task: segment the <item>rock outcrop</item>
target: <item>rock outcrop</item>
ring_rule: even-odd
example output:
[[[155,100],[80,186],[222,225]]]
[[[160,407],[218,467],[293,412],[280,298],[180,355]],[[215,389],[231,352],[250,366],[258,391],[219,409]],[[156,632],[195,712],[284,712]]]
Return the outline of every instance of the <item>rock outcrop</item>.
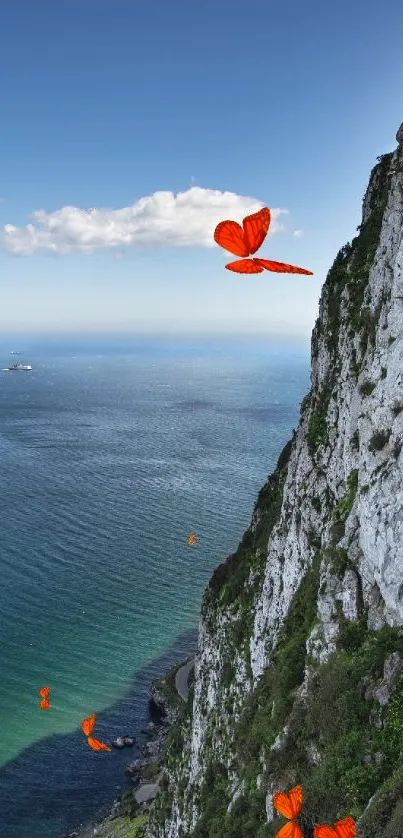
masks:
[[[299,427],[279,457],[277,468],[260,492],[249,527],[236,553],[216,569],[203,598],[194,680],[189,699],[167,740],[165,776],[161,791],[152,806],[146,838],[249,838],[274,835],[280,825],[272,806],[274,791],[301,781],[305,796],[301,823],[308,838],[315,823],[331,823],[349,813],[358,820],[362,838],[392,838],[403,833],[403,687],[401,675],[403,652],[403,465],[401,454],[403,426],[403,124],[397,133],[398,149],[378,159],[366,191],[359,234],[339,252],[324,284],[311,347],[311,390],[302,402]]]

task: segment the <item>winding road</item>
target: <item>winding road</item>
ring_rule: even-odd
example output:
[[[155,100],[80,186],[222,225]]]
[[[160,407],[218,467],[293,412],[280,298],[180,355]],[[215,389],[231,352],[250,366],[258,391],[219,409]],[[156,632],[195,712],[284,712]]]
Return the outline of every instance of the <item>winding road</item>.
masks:
[[[182,700],[186,702],[188,698],[189,689],[188,684],[188,680],[190,673],[193,668],[195,663],[195,659],[194,658],[188,662],[178,669],[175,678],[175,686],[178,693]]]

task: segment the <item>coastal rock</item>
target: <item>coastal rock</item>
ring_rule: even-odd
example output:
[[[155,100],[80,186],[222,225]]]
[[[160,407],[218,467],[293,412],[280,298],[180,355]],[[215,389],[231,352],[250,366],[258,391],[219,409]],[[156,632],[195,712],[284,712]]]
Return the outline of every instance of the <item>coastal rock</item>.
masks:
[[[143,748],[143,753],[151,757],[156,757],[160,754],[161,748],[161,741],[158,739],[153,741],[146,743]]]
[[[149,714],[151,722],[158,726],[165,726],[172,725],[178,717],[179,710],[168,691],[164,690],[164,678],[161,683],[157,681],[153,683],[150,690],[149,705]]]
[[[401,658],[398,652],[394,652],[385,660],[384,667],[384,675],[382,683],[377,688],[373,690],[372,696],[382,707],[388,704],[392,694],[396,688],[402,669],[402,663]]]

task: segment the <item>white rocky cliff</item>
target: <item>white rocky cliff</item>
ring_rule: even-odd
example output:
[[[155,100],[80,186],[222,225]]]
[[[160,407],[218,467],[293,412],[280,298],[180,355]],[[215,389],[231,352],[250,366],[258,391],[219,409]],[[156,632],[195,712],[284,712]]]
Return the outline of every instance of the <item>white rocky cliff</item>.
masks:
[[[334,803],[334,820],[345,806],[359,818],[395,769],[390,723],[379,717],[376,695],[387,693],[384,708],[399,689],[400,653],[396,638],[403,623],[403,472],[401,452],[403,425],[403,128],[399,129],[397,151],[380,158],[373,171],[363,204],[363,217],[358,236],[339,253],[323,287],[318,318],[312,337],[311,391],[302,403],[299,429],[280,457],[279,466],[260,494],[250,526],[236,555],[217,570],[205,594],[200,622],[193,699],[182,720],[179,733],[168,755],[164,790],[153,806],[147,833],[148,838],[233,836],[231,812],[236,813],[240,836],[274,835],[266,821],[274,818],[269,791],[281,781],[299,782],[302,775],[314,785],[320,762],[331,764],[333,745],[324,735],[309,743],[295,768],[292,756],[285,757],[289,727],[299,707],[309,707],[313,681],[330,668],[332,655],[345,666],[349,654],[364,662],[367,646],[389,631],[381,676],[374,666],[362,675],[367,685],[362,707],[378,713],[377,744],[378,763],[370,754],[350,766],[362,779],[356,798],[348,791]],[[373,838],[375,827],[362,818],[364,838]],[[389,838],[388,827],[379,821],[378,838]],[[262,798],[266,804],[261,823],[258,813]],[[286,703],[278,685],[288,694]]]

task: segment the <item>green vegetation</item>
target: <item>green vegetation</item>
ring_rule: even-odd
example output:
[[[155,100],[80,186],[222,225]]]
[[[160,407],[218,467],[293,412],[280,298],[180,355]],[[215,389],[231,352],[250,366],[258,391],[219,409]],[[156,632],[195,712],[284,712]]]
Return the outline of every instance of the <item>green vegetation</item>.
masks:
[[[348,490],[345,496],[339,500],[334,509],[334,518],[339,521],[341,520],[345,521],[354,503],[356,497],[358,486],[358,469],[353,469],[346,481]]]
[[[238,644],[249,638],[252,627],[252,602],[265,568],[268,538],[279,517],[283,498],[283,488],[286,470],[292,447],[292,441],[289,441],[281,452],[276,469],[260,492],[255,506],[253,518],[257,522],[253,532],[251,527],[246,531],[235,553],[228,557],[226,561],[217,567],[212,576],[203,601],[202,612],[206,620],[219,601],[220,609],[238,606],[238,620],[234,627]],[[254,577],[254,585],[247,585],[252,570]],[[228,678],[232,677],[228,670]]]
[[[183,702],[176,689],[175,682],[176,674],[186,661],[182,661],[171,668],[163,678],[158,679],[155,683],[159,693],[162,694],[165,705],[174,711],[178,711],[182,709]]]
[[[132,819],[126,816],[118,817],[110,820],[108,819],[97,827],[99,838],[145,838],[146,830],[148,819],[146,815],[140,815]]]
[[[399,759],[403,738],[403,678],[387,708],[378,708],[383,720],[383,728],[376,729],[371,722],[375,699],[365,697],[364,683],[376,683],[383,675],[383,664],[389,653],[398,650],[403,657],[403,631],[387,627],[377,632],[367,630],[365,611],[355,624],[344,619],[338,640],[338,651],[323,665],[313,670],[311,686],[304,702],[295,702],[295,689],[301,684],[306,663],[306,640],[315,624],[320,558],[319,553],[295,595],[283,626],[279,643],[254,692],[246,699],[240,719],[234,727],[233,745],[234,763],[244,790],[228,813],[229,795],[226,767],[215,759],[210,762],[199,802],[202,815],[194,833],[195,838],[268,838],[275,835],[282,822],[279,818],[269,825],[265,816],[265,797],[268,778],[278,778],[279,789],[296,781],[301,782],[304,789],[302,824],[306,838],[312,838],[313,825],[322,822],[331,822],[348,814],[357,819],[365,809],[370,798],[383,783],[389,800],[392,789],[396,808],[377,805],[372,816],[369,810],[364,838],[388,838],[401,833],[403,808],[399,803],[398,787],[402,793],[402,774],[391,783]],[[288,728],[280,750],[269,749],[287,721]],[[396,833],[380,832],[392,815]],[[312,742],[320,756],[315,765],[310,756]],[[343,551],[337,551],[340,562],[338,570],[344,571]],[[259,790],[255,782],[263,769],[263,782]],[[374,758],[381,752],[382,760]]]
[[[368,381],[366,381],[360,386],[359,391],[363,396],[367,396],[371,395],[374,390],[376,386],[376,384]]]
[[[312,506],[318,514],[321,512],[321,502],[319,497],[317,496],[313,496],[311,500],[311,501]]]
[[[335,505],[333,509],[332,520],[332,525],[331,546],[335,546],[345,534],[345,522],[356,498],[358,487],[358,470],[354,469],[350,474],[346,481],[347,485],[347,492]]]
[[[139,805],[135,799],[133,789],[130,789],[124,792],[120,799],[120,810],[122,814],[130,818],[135,817],[138,813]]]
[[[149,780],[153,780],[160,772],[160,766],[158,762],[150,762],[142,771],[142,773],[145,778]]]
[[[403,834],[403,765],[400,764],[392,774],[381,786],[376,793],[370,808],[364,815],[362,819],[362,828],[365,838],[394,838]]]
[[[312,415],[309,423],[307,437],[309,452],[310,450],[311,456],[319,445],[325,443],[327,436],[326,412],[319,410]]]
[[[195,838],[262,838],[268,834],[265,813],[265,788],[257,789],[256,780],[261,771],[260,756],[263,750],[268,753],[270,746],[285,723],[292,707],[295,689],[302,682],[306,652],[305,643],[316,621],[316,606],[319,583],[319,568],[320,556],[318,552],[311,567],[305,575],[293,599],[287,616],[282,626],[278,645],[274,651],[269,665],[252,694],[246,699],[240,719],[234,730],[234,746],[237,756],[237,770],[247,792],[236,801],[230,813],[226,811],[229,803],[227,778],[225,768],[215,763],[209,763],[209,771],[201,792],[201,805],[202,817],[194,834]]]
[[[369,450],[374,453],[383,449],[389,440],[391,433],[390,429],[386,431],[376,431],[372,436],[369,443]]]
[[[378,246],[383,217],[388,195],[388,176],[393,153],[383,155],[371,173],[371,181],[377,188],[373,188],[369,214],[365,222],[361,224],[358,236],[354,238],[351,244],[352,252],[352,257],[349,265],[350,269],[347,278],[348,298],[347,311],[350,328],[353,333],[360,332],[362,343],[374,345],[378,318],[372,317],[367,307],[363,306],[365,290],[367,286],[369,273]]]
[[[324,288],[325,301],[328,321],[325,338],[327,349],[332,356],[337,354],[341,312],[340,303],[342,293],[347,281],[347,269],[352,250],[350,244],[346,244],[338,253],[331,268],[328,273]]]
[[[216,569],[203,600],[202,615],[214,635],[218,613],[229,615],[219,676],[223,707],[211,712],[204,747],[205,780],[196,796],[200,818],[191,838],[273,838],[284,821],[266,822],[265,799],[269,781],[281,789],[301,781],[305,797],[301,824],[306,838],[312,838],[314,824],[333,821],[349,814],[358,819],[374,794],[374,803],[365,814],[363,838],[395,838],[403,833],[403,770],[400,763],[403,750],[403,679],[388,706],[381,707],[366,689],[369,683],[375,686],[383,676],[384,661],[393,650],[403,655],[403,632],[394,627],[369,632],[360,586],[357,595],[358,620],[352,622],[344,616],[341,601],[336,601],[339,629],[335,652],[324,665],[308,656],[306,642],[316,624],[321,565],[340,578],[353,567],[348,551],[337,546],[345,531],[345,523],[358,493],[359,473],[355,468],[347,478],[345,494],[336,504],[329,486],[325,505],[333,506],[331,543],[321,550],[319,536],[313,532],[310,546],[316,550],[312,565],[306,570],[289,608],[267,666],[253,690],[234,708],[234,697],[227,693],[234,680],[234,651],[243,652],[247,668],[255,601],[266,569],[267,541],[280,516],[287,465],[294,441],[284,448],[275,471],[258,496],[251,527],[246,531],[237,551]],[[327,414],[340,370],[340,328],[347,326],[347,339],[356,342],[351,364],[354,376],[360,375],[364,354],[374,345],[384,297],[373,312],[364,302],[369,273],[377,248],[388,192],[391,154],[382,156],[373,171],[366,204],[366,218],[357,237],[339,252],[326,280],[323,293],[323,318],[317,320],[312,341],[312,359],[317,357],[321,337],[331,357],[328,374],[319,391],[313,390],[302,400],[301,411],[311,410],[306,439],[312,457],[328,437]],[[167,765],[177,778],[177,790],[182,799],[187,791],[186,762],[181,760],[190,729],[191,711],[188,705],[168,737]],[[165,779],[151,815],[160,823],[169,816],[173,798],[169,780]],[[228,771],[232,768],[240,780],[240,793],[228,812],[231,796]],[[378,431],[370,440],[370,451],[382,450],[392,431]],[[376,385],[368,380],[361,385],[362,396],[370,396]],[[297,695],[306,671],[310,674],[303,700]],[[351,447],[359,451],[360,441],[357,429],[351,439]],[[315,495],[311,505],[319,513],[323,504]],[[223,731],[223,708],[229,727]],[[360,489],[363,495],[370,489],[367,484]],[[386,368],[381,369],[381,380],[387,376]],[[189,838],[182,829],[179,838]],[[282,746],[271,749],[276,740]],[[395,457],[401,453],[397,443]]]
[[[362,356],[369,346],[374,345],[380,313],[384,302],[383,298],[373,313],[368,306],[363,305],[365,292],[368,282],[369,273],[379,241],[382,222],[388,194],[388,178],[392,154],[386,154],[381,157],[371,174],[371,183],[377,186],[373,188],[369,216],[359,229],[359,235],[340,250],[328,274],[324,287],[324,300],[327,317],[326,332],[324,336],[329,353],[336,362],[334,369],[334,381],[337,374],[339,334],[341,323],[341,298],[346,289],[348,294],[346,307],[347,323],[350,337],[360,334],[360,349]],[[313,355],[317,354],[317,343],[323,329],[321,322],[316,323],[313,344]],[[361,364],[355,356],[352,365],[352,373],[357,377],[360,371]]]
[[[345,549],[332,546],[328,546],[323,551],[323,557],[325,561],[329,566],[332,572],[341,578],[347,569],[352,566],[348,558],[348,554]]]
[[[359,449],[359,431],[357,428],[356,430],[351,438],[351,446],[354,450],[358,451]]]

